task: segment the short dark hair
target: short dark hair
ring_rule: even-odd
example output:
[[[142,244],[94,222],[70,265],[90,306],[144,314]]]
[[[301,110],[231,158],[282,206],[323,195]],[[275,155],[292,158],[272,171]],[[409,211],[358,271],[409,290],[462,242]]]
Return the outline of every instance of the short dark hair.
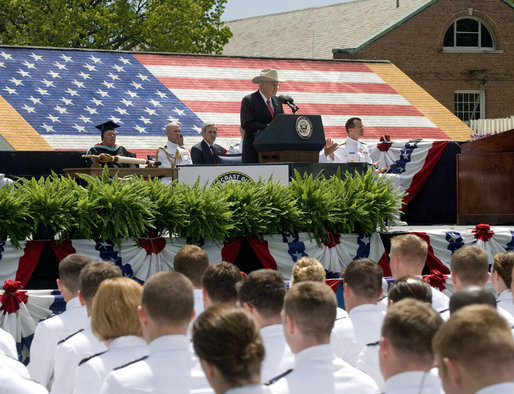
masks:
[[[452,314],[462,307],[470,305],[479,304],[484,304],[492,306],[494,308],[496,308],[496,300],[493,294],[482,286],[474,285],[472,286],[468,286],[455,292],[450,298],[449,305],[450,314]]]
[[[209,259],[207,253],[201,248],[195,245],[184,245],[177,253],[174,258],[174,270],[181,273],[191,280],[194,286],[199,287],[202,285],[201,278],[204,271],[209,265]]]
[[[153,275],[144,283],[141,301],[141,305],[145,307],[151,319],[161,324],[169,324],[180,325],[190,322],[192,317],[194,306],[194,294],[192,282],[185,276],[177,272],[167,271],[163,271]]]
[[[361,118],[357,117],[352,117],[348,119],[345,125],[345,128],[348,133],[349,131],[349,129],[355,127],[354,121],[355,122],[356,120],[361,121],[362,121]]]
[[[80,285],[80,292],[86,304],[91,304],[101,282],[106,279],[121,277],[122,275],[120,268],[110,261],[98,261],[96,262],[91,262],[84,267],[80,273],[79,279]]]
[[[430,368],[433,361],[432,344],[432,340],[435,334],[443,322],[439,314],[427,303],[413,299],[404,299],[390,306],[384,319],[381,331],[381,335],[389,340],[396,352],[400,353],[402,357],[408,360],[416,360],[423,359]]]
[[[234,264],[222,261],[209,266],[204,272],[202,276],[202,285],[213,303],[222,303],[226,302],[231,303],[236,303],[238,298],[236,284],[242,280],[242,275],[239,269]]]
[[[352,290],[356,296],[369,299],[373,298],[378,300],[378,298],[382,289],[382,281],[383,273],[381,267],[370,259],[364,258],[362,259],[354,260],[346,268],[343,275],[343,280]]]
[[[284,312],[286,316],[290,316],[295,322],[302,334],[308,337],[314,338],[318,341],[323,341],[330,337],[331,331],[334,325],[337,311],[337,300],[333,290],[323,282],[305,281],[294,285],[286,294],[284,301]]]
[[[93,260],[86,256],[81,254],[74,253],[70,254],[61,260],[59,264],[59,277],[60,281],[69,291],[73,293],[77,293],[80,287],[79,277],[82,270],[85,266],[93,261]]]
[[[246,303],[251,304],[262,315],[266,317],[279,316],[283,306],[283,302],[286,291],[286,287],[281,274],[277,271],[270,269],[262,269],[252,272],[242,281],[238,293],[240,304]]]
[[[430,285],[420,278],[412,276],[404,276],[399,278],[392,284],[387,293],[388,299],[393,301],[395,303],[405,298],[411,298],[428,303],[432,304],[432,289]]]

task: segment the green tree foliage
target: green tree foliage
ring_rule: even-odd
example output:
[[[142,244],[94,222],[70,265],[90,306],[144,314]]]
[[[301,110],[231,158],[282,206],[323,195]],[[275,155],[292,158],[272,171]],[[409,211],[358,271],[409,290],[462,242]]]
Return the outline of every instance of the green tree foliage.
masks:
[[[0,43],[6,44],[121,50],[139,50],[194,53],[220,53],[232,34],[220,19],[225,7],[226,0],[1,0],[0,5]]]

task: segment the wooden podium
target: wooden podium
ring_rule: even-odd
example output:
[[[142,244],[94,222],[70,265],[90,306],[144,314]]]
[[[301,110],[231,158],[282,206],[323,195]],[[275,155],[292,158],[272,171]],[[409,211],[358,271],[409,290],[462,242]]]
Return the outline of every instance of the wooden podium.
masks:
[[[317,163],[319,158],[319,153],[325,144],[325,139],[322,121],[320,115],[302,115],[278,114],[268,126],[254,141],[253,146],[258,153],[259,163],[276,162],[304,162]]]
[[[457,221],[458,225],[485,223],[492,225],[514,224],[514,129],[496,135],[462,145],[461,154],[457,155]]]

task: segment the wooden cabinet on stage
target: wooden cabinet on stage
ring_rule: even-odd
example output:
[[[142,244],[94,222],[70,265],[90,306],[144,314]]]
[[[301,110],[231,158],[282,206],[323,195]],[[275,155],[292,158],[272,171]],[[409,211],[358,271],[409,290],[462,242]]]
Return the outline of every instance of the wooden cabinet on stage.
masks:
[[[513,181],[514,169],[514,129],[496,135],[462,145],[461,154],[457,155],[457,201],[458,225],[485,223],[492,225],[514,224],[514,185]]]

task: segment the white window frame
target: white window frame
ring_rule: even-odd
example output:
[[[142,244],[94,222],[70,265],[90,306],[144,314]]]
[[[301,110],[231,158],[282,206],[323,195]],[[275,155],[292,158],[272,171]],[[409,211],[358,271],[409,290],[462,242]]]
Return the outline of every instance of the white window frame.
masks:
[[[443,40],[448,30],[453,24],[453,38],[454,46],[445,46],[443,41],[443,50],[446,51],[496,51],[496,41],[491,28],[485,23],[481,19],[471,16],[464,16],[453,21],[451,25],[446,29]],[[470,19],[474,20],[478,22],[478,46],[456,46],[457,40],[457,22],[464,19]],[[491,36],[492,42],[492,47],[481,47],[481,35],[482,31],[481,27],[483,24]]]
[[[484,119],[485,117],[485,91],[483,90],[457,90],[455,91],[454,92],[454,109],[453,113],[460,119],[460,118],[457,113],[458,111],[455,110],[455,104],[456,106],[457,102],[455,99],[455,95],[458,94],[479,94],[479,102],[480,108],[479,115],[477,119]],[[469,120],[464,120],[462,121],[469,125]]]

